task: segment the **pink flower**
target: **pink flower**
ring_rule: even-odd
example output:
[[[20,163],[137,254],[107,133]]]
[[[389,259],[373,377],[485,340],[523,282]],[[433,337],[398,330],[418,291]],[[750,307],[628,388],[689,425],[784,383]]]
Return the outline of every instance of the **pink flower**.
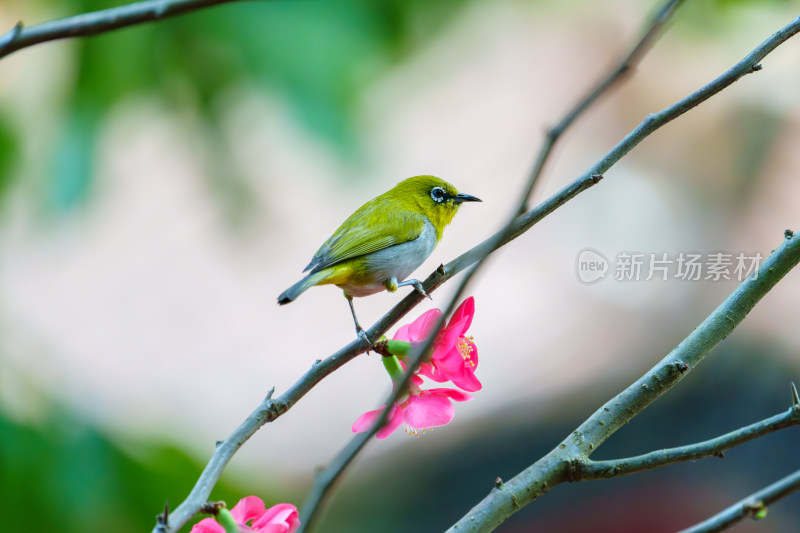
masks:
[[[239,501],[230,512],[242,532],[273,533],[293,533],[300,525],[297,509],[293,504],[282,503],[266,509],[263,501],[255,496],[248,496]],[[223,526],[212,518],[206,518],[194,525],[190,533],[225,533]]]
[[[421,430],[444,425],[450,422],[454,416],[454,407],[450,401],[464,401],[471,400],[472,396],[461,391],[443,388],[425,390],[421,389],[422,379],[415,374],[411,379],[409,394],[404,400],[394,404],[390,411],[387,424],[377,432],[376,436],[379,440],[386,438],[405,422],[407,433],[415,435]],[[367,412],[360,416],[353,424],[352,431],[358,433],[369,430],[382,411],[383,407],[377,410]]]
[[[440,383],[451,381],[456,386],[466,391],[473,392],[480,390],[483,386],[474,374],[478,364],[478,352],[472,338],[464,335],[470,327],[475,310],[474,297],[469,297],[456,309],[447,325],[438,333],[433,346],[433,352],[429,361],[421,364],[418,373]],[[442,314],[439,309],[432,309],[423,314],[412,323],[401,327],[394,336],[394,340],[400,340],[415,343],[424,342],[430,335],[432,329]]]

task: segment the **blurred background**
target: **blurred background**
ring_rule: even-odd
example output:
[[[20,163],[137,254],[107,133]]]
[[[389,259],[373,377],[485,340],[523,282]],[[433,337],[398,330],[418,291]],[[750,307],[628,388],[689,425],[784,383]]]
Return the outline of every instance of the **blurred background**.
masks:
[[[280,395],[312,365],[355,338],[346,303],[336,288],[313,289],[291,305],[278,308],[275,297],[296,280],[319,245],[358,206],[412,174],[437,174],[485,202],[464,207],[433,255],[416,273],[419,279],[495,232],[515,201],[547,125],[553,123],[637,37],[653,1],[391,0],[331,2],[242,2],[91,38],[40,44],[0,60],[0,513],[3,531],[149,532],[157,512],[184,499],[215,446],[249,414],[273,385]],[[800,40],[795,37],[768,57],[763,68],[651,136],[606,175],[604,180],[496,254],[469,289],[478,306],[471,330],[480,353],[478,375],[484,386],[472,402],[457,405],[454,423],[416,440],[401,432],[367,447],[340,484],[320,532],[443,531],[489,492],[497,476],[508,479],[546,453],[590,413],[669,352],[733,290],[738,281],[659,280],[579,282],[575,258],[587,247],[612,258],[624,252],[770,254],[787,228],[800,229],[795,181],[800,173]],[[615,435],[595,456],[610,458],[705,440],[788,408],[790,379],[800,383],[799,272],[791,272],[689,378]],[[796,1],[688,1],[632,79],[590,110],[560,145],[535,196],[540,201],[582,173],[642,119],[712,80],[798,14]],[[674,531],[704,518],[800,467],[797,429],[789,429],[729,451],[724,460],[708,459],[613,480],[560,486],[513,517],[499,531]],[[272,503],[301,503],[317,466],[326,464],[349,439],[352,421],[384,400],[390,384],[376,356],[361,356],[319,384],[287,414],[260,431],[233,460],[211,497],[230,503],[253,493]],[[5,0],[0,7],[0,28],[34,23],[121,4],[98,0]],[[800,496],[772,505],[767,520],[739,525],[735,531],[800,531]],[[382,293],[356,302],[362,324],[372,324],[402,296]],[[452,282],[406,319],[446,302]]]

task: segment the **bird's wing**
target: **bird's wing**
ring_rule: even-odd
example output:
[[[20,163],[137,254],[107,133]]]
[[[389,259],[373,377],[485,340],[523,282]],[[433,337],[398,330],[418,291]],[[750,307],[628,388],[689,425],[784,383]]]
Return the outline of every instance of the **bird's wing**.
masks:
[[[312,274],[339,262],[378,251],[385,248],[415,239],[420,235],[424,227],[425,219],[421,214],[406,210],[391,209],[384,203],[368,203],[360,208],[343,223],[340,227],[318,250],[304,271],[310,270]]]

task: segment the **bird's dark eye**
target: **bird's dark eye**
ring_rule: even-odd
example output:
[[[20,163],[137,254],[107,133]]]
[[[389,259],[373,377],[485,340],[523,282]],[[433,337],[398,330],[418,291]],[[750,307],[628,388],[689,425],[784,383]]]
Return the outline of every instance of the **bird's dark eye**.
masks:
[[[440,203],[444,201],[446,197],[446,192],[440,187],[435,187],[431,190],[430,195],[435,202]]]

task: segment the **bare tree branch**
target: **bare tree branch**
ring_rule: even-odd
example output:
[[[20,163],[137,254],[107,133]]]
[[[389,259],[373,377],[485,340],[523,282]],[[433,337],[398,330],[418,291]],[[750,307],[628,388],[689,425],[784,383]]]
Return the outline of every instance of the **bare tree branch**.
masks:
[[[652,402],[678,383],[708,354],[713,347],[730,334],[762,297],[800,261],[800,237],[787,231],[785,240],[763,263],[756,277],[749,277],[699,326],[670,353],[643,376],[595,412],[552,451],[509,481],[496,488],[449,529],[449,533],[485,533],[491,531],[522,507],[551,489],[555,484],[574,480],[570,478],[572,462],[587,457],[615,432]]]
[[[0,59],[18,50],[41,43],[61,39],[90,36],[133,25],[156,21],[187,13],[220,4],[237,2],[243,0],[147,0],[113,8],[82,14],[27,27],[21,22],[0,37]]]
[[[705,521],[683,530],[678,533],[712,533],[722,531],[729,528],[745,518],[761,519],[765,516],[768,505],[783,498],[792,493],[800,490],[800,469],[722,511]]]
[[[800,31],[800,16],[761,44],[742,60],[716,79],[693,93],[659,112],[648,115],[638,126],[627,135],[603,157],[568,187],[576,186],[592,177],[600,177],[622,158],[653,132],[720,92],[744,76],[761,70],[760,61],[780,45]],[[499,240],[498,247],[503,245],[523,232],[540,220],[534,209],[518,217],[506,235]],[[462,269],[474,263],[485,253],[485,249],[494,241],[490,238],[447,265]]]
[[[593,461],[585,457],[579,457],[571,464],[570,480],[575,481],[610,478],[660,467],[680,462],[693,460],[711,456],[722,457],[723,451],[778,430],[800,424],[800,405],[794,405],[785,412],[709,440],[684,446],[656,451],[638,456],[614,460]]]

